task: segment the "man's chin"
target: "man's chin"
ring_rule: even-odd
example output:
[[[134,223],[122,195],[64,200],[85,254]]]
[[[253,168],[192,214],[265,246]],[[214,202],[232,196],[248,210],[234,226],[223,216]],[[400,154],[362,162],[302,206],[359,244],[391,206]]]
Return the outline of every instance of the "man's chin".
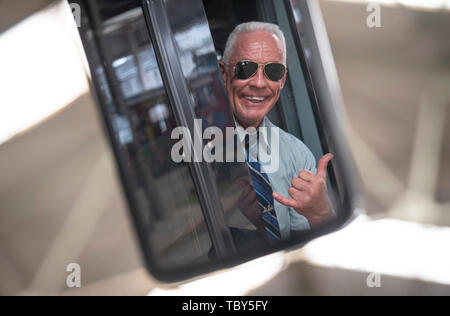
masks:
[[[249,126],[257,127],[260,125],[264,118],[264,116],[250,117],[247,116],[247,117],[239,119],[238,120],[239,123],[244,127],[251,127]]]

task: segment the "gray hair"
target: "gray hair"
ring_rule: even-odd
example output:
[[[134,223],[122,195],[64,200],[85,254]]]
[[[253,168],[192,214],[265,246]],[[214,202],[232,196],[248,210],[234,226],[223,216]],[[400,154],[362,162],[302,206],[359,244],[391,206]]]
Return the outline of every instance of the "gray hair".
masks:
[[[286,53],[286,41],[283,32],[278,25],[270,23],[260,22],[249,22],[238,25],[230,35],[227,41],[222,59],[225,64],[229,63],[233,49],[239,35],[255,31],[266,31],[269,33],[274,35],[281,40],[283,52],[282,63],[286,65],[287,54]]]

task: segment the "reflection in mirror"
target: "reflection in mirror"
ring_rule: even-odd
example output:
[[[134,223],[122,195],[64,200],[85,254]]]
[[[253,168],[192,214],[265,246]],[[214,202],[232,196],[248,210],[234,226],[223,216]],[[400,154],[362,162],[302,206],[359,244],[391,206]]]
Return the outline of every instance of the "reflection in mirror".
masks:
[[[323,127],[302,52],[293,42],[297,33],[289,24],[290,7],[283,1],[160,0],[156,1],[126,0],[79,0],[82,9],[90,13],[83,18],[80,30],[103,115],[113,145],[124,187],[148,265],[160,279],[175,280],[213,269],[224,261],[231,262],[292,246],[303,234],[327,224],[339,214],[334,192],[336,188],[332,162],[323,133]],[[250,21],[268,22],[243,24]]]

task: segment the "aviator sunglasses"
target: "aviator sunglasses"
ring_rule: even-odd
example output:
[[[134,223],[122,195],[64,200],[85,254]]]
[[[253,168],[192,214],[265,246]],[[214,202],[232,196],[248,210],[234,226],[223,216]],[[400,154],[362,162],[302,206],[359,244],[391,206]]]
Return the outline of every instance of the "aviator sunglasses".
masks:
[[[246,80],[254,76],[257,72],[259,68],[260,64],[256,63],[256,62],[244,60],[237,63],[234,68],[235,78],[242,80]],[[266,63],[268,64],[263,64],[264,68],[264,73],[267,78],[273,82],[277,82],[281,80],[284,76],[287,71],[286,67],[282,64],[278,63]]]

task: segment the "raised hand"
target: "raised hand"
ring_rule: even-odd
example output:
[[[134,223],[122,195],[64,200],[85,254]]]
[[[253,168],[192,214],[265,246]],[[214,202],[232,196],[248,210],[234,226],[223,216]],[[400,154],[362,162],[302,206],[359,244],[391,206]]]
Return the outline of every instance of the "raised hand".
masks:
[[[322,223],[331,217],[333,213],[327,190],[327,169],[328,163],[335,157],[331,154],[325,154],[319,161],[316,175],[306,170],[301,171],[298,176],[293,179],[291,183],[291,187],[288,192],[291,198],[285,197],[279,193],[274,193],[273,196],[279,203],[292,208],[297,212],[307,218],[312,228]]]

